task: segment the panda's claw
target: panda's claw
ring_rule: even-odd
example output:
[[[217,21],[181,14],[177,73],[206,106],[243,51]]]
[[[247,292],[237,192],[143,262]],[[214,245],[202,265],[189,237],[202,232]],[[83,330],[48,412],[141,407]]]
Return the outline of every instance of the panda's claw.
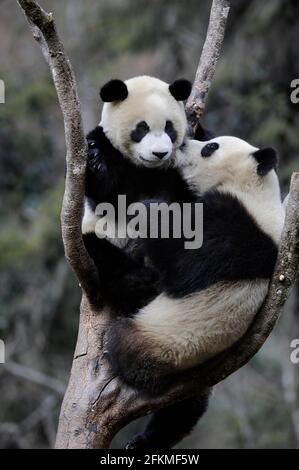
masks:
[[[88,166],[93,173],[100,174],[98,173],[103,174],[104,171],[105,173],[106,167],[105,163],[101,156],[99,149],[92,147],[94,148],[89,148],[88,153],[88,157],[87,162]]]

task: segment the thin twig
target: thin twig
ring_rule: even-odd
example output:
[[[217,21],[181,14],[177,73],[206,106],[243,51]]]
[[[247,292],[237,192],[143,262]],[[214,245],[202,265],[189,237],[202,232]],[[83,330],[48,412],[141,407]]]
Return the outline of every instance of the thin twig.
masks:
[[[15,376],[24,380],[32,382],[41,386],[43,386],[52,390],[60,395],[63,395],[65,391],[65,385],[58,380],[38,371],[35,370],[27,366],[10,361],[7,361],[2,367],[9,373]]]

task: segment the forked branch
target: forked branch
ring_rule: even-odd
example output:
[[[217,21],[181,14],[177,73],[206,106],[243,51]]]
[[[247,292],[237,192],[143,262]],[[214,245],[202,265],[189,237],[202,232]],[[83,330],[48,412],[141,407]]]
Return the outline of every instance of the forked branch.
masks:
[[[84,193],[84,180],[86,149],[81,120],[80,106],[77,94],[74,73],[56,31],[52,14],[45,13],[34,0],[17,0],[28,20],[35,38],[40,45],[51,70],[64,118],[67,150],[67,174],[61,221],[64,246],[67,258],[76,274],[83,289],[78,339],[69,383],[62,406],[56,444],[56,448],[107,448],[117,431],[134,419],[157,410],[187,397],[204,393],[211,387],[244,365],[260,348],[270,333],[282,309],[298,273],[299,248],[299,174],[293,174],[285,224],[275,272],[271,282],[268,296],[262,308],[244,337],[230,349],[203,364],[189,380],[177,386],[161,397],[151,400],[139,396],[137,392],[121,383],[118,378],[113,377],[103,354],[103,338],[110,319],[105,311],[95,311],[88,299],[92,299],[95,293],[98,280],[94,267],[84,248],[81,233],[81,222]],[[191,126],[194,131],[199,118],[202,114],[221,49],[230,2],[226,0],[213,0],[207,36],[197,71],[192,93],[186,108]]]

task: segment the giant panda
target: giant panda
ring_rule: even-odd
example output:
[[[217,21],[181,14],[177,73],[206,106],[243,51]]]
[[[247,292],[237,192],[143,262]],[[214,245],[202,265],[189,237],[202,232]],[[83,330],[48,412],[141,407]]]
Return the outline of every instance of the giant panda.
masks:
[[[100,217],[96,210],[99,203],[110,203],[115,209],[117,221],[117,228],[114,220],[108,222],[110,232],[122,229],[118,216],[118,195],[126,195],[126,206],[145,198],[160,198],[168,202],[183,202],[193,200],[194,195],[177,168],[176,153],[186,140],[187,124],[183,101],[187,99],[191,91],[191,83],[185,79],[179,79],[170,84],[154,77],[146,76],[138,76],[125,81],[114,79],[106,83],[100,90],[101,99],[104,102],[100,124],[87,134],[88,154],[86,173],[84,214],[82,222],[83,241],[90,255],[96,260],[99,252],[102,258],[107,253],[106,259],[102,261],[108,270],[100,280],[106,293],[104,300],[109,303],[113,302],[115,296],[114,287],[109,281],[112,275],[123,279],[117,294],[117,303],[121,312],[130,311],[132,304],[138,307],[157,294],[157,277],[155,272],[144,268],[143,257],[130,243],[128,250],[140,261],[138,265],[134,264],[136,275],[133,282],[124,274],[133,261],[129,256],[123,264],[115,263],[107,239],[107,229],[104,234],[99,223]],[[125,248],[128,240],[125,235],[121,238],[114,235],[108,239],[120,248]],[[196,139],[207,139],[211,132],[198,125]],[[100,306],[103,299],[95,295],[93,300],[96,306]],[[144,280],[137,285],[135,281],[138,277]]]
[[[236,137],[224,136],[205,142],[188,140],[176,155],[183,177],[198,195],[196,201],[203,204],[203,231],[204,241],[201,248],[194,250],[185,250],[183,238],[157,239],[139,239],[148,260],[144,282],[134,261],[127,253],[108,243],[109,254],[114,266],[122,266],[122,277],[117,270],[102,286],[102,293],[112,308],[118,315],[107,333],[105,349],[113,372],[122,378],[125,383],[150,396],[162,393],[203,362],[228,348],[243,336],[264,301],[276,260],[278,247],[284,220],[284,213],[276,171],[277,159],[275,151],[270,148],[259,149]],[[162,410],[153,416],[145,432],[131,441],[129,448],[153,449],[171,447],[190,431],[207,406],[207,396],[186,400]],[[139,298],[139,306],[128,296],[125,309],[122,299],[118,300],[117,295],[119,290],[124,298],[127,285],[133,293],[135,284],[144,286],[144,298]],[[107,253],[103,255],[100,250],[93,255],[102,281],[107,275]],[[147,282],[149,272],[153,272],[157,279],[156,296]]]
[[[117,195],[126,195],[128,205],[145,198],[161,198],[170,201],[190,200],[191,193],[177,169],[173,167],[176,152],[184,142],[187,130],[187,124],[183,101],[187,99],[191,91],[191,83],[184,79],[177,80],[170,85],[159,79],[147,76],[138,76],[125,81],[115,79],[108,82],[101,88],[100,95],[104,103],[100,124],[87,134],[88,154],[86,176],[84,217],[82,223],[82,235],[95,233],[98,220],[95,209],[100,202],[112,203],[117,209]],[[112,242],[121,245],[126,244],[126,239],[120,240],[116,238]]]

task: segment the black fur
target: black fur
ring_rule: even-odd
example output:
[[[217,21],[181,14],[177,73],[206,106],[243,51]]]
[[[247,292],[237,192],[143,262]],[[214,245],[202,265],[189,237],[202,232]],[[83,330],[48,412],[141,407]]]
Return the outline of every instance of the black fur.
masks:
[[[144,266],[144,262],[143,258],[138,259],[129,255],[124,251],[116,247],[106,239],[99,239],[95,233],[90,233],[83,236],[84,243],[87,250],[97,267],[99,276],[99,280],[101,287],[101,296],[105,304],[110,306],[114,314],[126,316],[132,315],[158,295],[161,289],[159,288],[158,275],[154,269]]]
[[[117,79],[113,79],[108,82],[101,88],[100,92],[100,96],[103,101],[106,102],[122,101],[126,99],[128,96],[128,90],[126,84],[121,80]]]
[[[216,191],[209,191],[197,200],[204,204],[204,242],[202,248],[190,250],[184,248],[184,238],[156,239],[140,239],[135,242],[140,244],[150,262],[147,267],[157,273],[157,291],[163,290],[170,297],[179,298],[205,289],[220,281],[233,281],[263,279],[269,279],[273,272],[277,254],[277,247],[270,237],[262,231],[241,203],[236,197]],[[184,374],[176,373],[171,366],[151,357],[151,344],[146,344],[146,339],[141,336],[132,320],[123,318],[112,325],[107,337],[107,347],[112,368],[127,384],[136,387],[141,391],[153,395],[163,393],[171,385],[184,377]],[[107,275],[111,275],[110,284],[115,284],[125,298],[126,279],[129,274],[120,276],[116,270],[116,275],[101,261],[97,268]],[[139,269],[136,273],[135,281],[137,285],[148,286],[147,299],[153,295],[152,286],[148,284],[148,271],[143,282],[141,278],[142,273]],[[136,302],[129,306],[130,294],[127,298],[125,314],[136,309]],[[134,272],[130,272],[130,290],[134,292]],[[113,264],[119,266],[114,257]],[[138,298],[138,302],[142,305],[142,299]],[[120,249],[119,255],[124,256]],[[111,261],[107,258],[108,266]]]
[[[211,156],[219,147],[219,144],[214,142],[207,144],[202,148],[201,153],[202,157],[206,158]]]
[[[133,242],[141,256],[134,259],[129,255],[130,245],[125,252],[114,246],[109,241],[98,239],[95,234],[84,235],[84,241],[87,249],[94,260],[99,272],[101,293],[104,300],[116,314],[123,317],[114,321],[106,337],[108,357],[113,371],[128,384],[149,395],[155,395],[165,392],[172,384],[186,379],[186,371],[175,373],[171,366],[152,358],[150,345],[138,332],[133,318],[129,318],[163,290],[172,297],[181,297],[206,288],[221,280],[268,279],[272,274],[277,254],[277,247],[271,239],[259,229],[254,220],[236,198],[211,190],[197,201],[204,203],[204,245],[198,250],[184,250],[184,239],[140,239]],[[194,197],[175,169],[152,169],[137,167],[112,146],[100,126],[88,134],[89,151],[86,180],[86,194],[93,208],[100,202],[110,202],[116,207],[118,194],[126,194],[128,205],[145,197],[170,202],[174,201],[181,202],[194,201]],[[160,411],[154,415],[145,432],[129,443],[128,448],[138,448],[146,450],[171,447],[190,431],[207,406],[207,398],[198,401],[188,400]],[[263,164],[272,160],[267,157],[258,163]],[[149,261],[144,265],[144,255]]]
[[[165,132],[167,133],[170,138],[172,143],[176,143],[175,142],[177,139],[177,133],[172,122],[168,120],[166,123],[165,128]]]
[[[127,198],[127,205],[147,197],[159,197],[167,202],[192,200],[194,197],[176,169],[153,169],[142,167],[138,167],[125,157],[114,147],[106,136],[102,128],[98,126],[87,135],[88,149],[88,157],[86,173],[85,195],[92,210],[101,202],[107,202],[113,204],[117,217],[118,195],[125,194]],[[133,314],[139,308],[147,303],[157,292],[158,286],[156,273],[142,267],[144,261],[143,250],[139,243],[138,249],[134,255],[135,260],[138,264],[130,263],[130,257],[106,241],[100,239],[94,234],[83,235],[83,240],[88,251],[98,268],[101,281],[102,290],[101,295],[113,309],[116,314],[121,313],[125,315]],[[98,305],[98,295],[93,302]],[[131,254],[131,244],[128,248]],[[117,253],[119,253],[119,258],[117,261]]]
[[[165,362],[159,358],[154,358],[152,354],[152,342],[140,333],[133,318],[118,317],[112,324],[106,334],[105,343],[106,356],[115,375],[120,377],[126,384],[138,390],[140,394],[146,397],[156,397],[166,393],[169,389],[177,384],[192,380],[197,374],[198,366],[193,367],[185,370],[178,370],[174,369],[173,365]]]
[[[257,172],[260,176],[264,176],[270,171],[277,168],[278,160],[278,156],[276,152],[273,148],[262,148],[253,153],[253,155],[259,164],[257,168]]]
[[[163,288],[167,294],[176,297],[181,297],[207,288],[220,281],[232,281],[270,278],[273,272],[277,254],[277,247],[271,238],[260,229],[252,217],[236,197],[216,191],[209,191],[197,200],[203,204],[203,244],[200,249],[184,249],[185,238],[159,239],[145,239],[141,242],[146,246],[146,251],[153,265],[159,271]]]
[[[149,131],[150,129],[148,125],[145,121],[142,121],[137,124],[135,129],[132,131],[130,135],[132,140],[133,141],[137,143],[141,142],[141,141]]]
[[[174,374],[173,367],[158,358],[154,359],[151,353],[152,345],[138,330],[133,318],[118,318],[112,324],[106,334],[105,350],[107,351],[107,358],[115,375],[119,376],[126,384],[136,389],[145,396],[153,397],[165,393],[175,382],[179,383],[180,374]]]
[[[200,141],[208,141],[214,138],[215,136],[215,134],[211,131],[203,127],[202,126],[200,123],[198,123],[195,130],[194,139]]]
[[[170,85],[169,86],[169,90],[173,97],[178,101],[182,101],[186,100],[189,96],[191,92],[192,88],[192,83],[185,79],[179,79],[175,81]]]
[[[137,166],[133,163],[114,147],[106,136],[102,127],[98,126],[87,135],[87,142],[95,144],[89,148],[86,175],[85,195],[89,200],[92,207],[94,207],[101,202],[108,202],[117,207],[117,196],[124,193],[127,197],[127,205],[145,198],[160,198],[168,202],[177,201],[188,201],[193,199],[193,195],[177,170],[170,168],[148,168],[141,166]]]
[[[207,394],[199,397],[187,399],[164,408],[155,413],[150,420],[144,432],[137,435],[126,445],[126,449],[145,451],[162,450],[168,449],[174,446],[190,433],[198,421],[207,409],[208,405],[209,395]]]
[[[148,169],[141,167],[137,167],[127,159],[116,149],[112,145],[105,135],[101,127],[96,127],[87,137],[89,149],[86,176],[86,195],[93,210],[99,202],[110,202],[116,206],[117,194],[126,194],[128,205],[145,197],[153,198],[161,198],[168,202],[193,200],[193,195],[177,171],[173,169]],[[98,269],[100,281],[102,299],[112,310],[116,315],[129,316],[135,313],[161,292],[158,274],[153,266],[149,267],[144,265],[144,250],[142,245],[134,246],[134,259],[131,255],[131,248],[135,243],[131,242],[126,253],[115,247],[106,240],[101,240],[94,234],[88,234],[83,237],[86,248],[93,259]],[[166,448],[175,444],[180,438],[189,433],[194,425],[206,408],[207,404],[203,405],[204,401],[191,403],[186,401],[185,405],[173,406],[154,415],[146,431],[146,444],[154,448],[158,437],[161,445]],[[147,362],[146,358],[140,364],[142,373],[137,375],[140,379],[140,386],[147,392],[152,389],[156,393],[169,385],[167,378],[162,381],[159,388],[160,377],[162,370],[160,364],[156,364],[155,374],[156,380],[149,384],[147,377],[151,380],[153,369],[153,361]],[[111,101],[127,98],[127,93],[120,83],[113,83],[100,90],[103,101]],[[165,129],[174,144],[177,138],[177,134],[171,122],[167,121]],[[138,131],[139,135],[130,135],[133,140],[142,138],[141,134],[148,130],[145,126],[139,126]],[[160,433],[161,428],[167,430],[167,423],[171,424],[167,439],[162,440]],[[110,337],[110,344],[114,336],[119,340],[116,329],[112,329]],[[130,374],[134,363],[135,357],[130,357]],[[146,375],[147,363],[151,369],[150,373]],[[128,356],[124,356],[123,364],[127,363]],[[121,320],[114,323],[121,328]],[[130,319],[123,318],[127,325]],[[182,415],[178,423],[177,414]],[[111,362],[116,356],[110,355]],[[145,347],[141,344],[139,350]],[[138,372],[138,366],[134,371]],[[144,387],[145,382],[149,385]],[[182,98],[187,97],[186,93]]]

